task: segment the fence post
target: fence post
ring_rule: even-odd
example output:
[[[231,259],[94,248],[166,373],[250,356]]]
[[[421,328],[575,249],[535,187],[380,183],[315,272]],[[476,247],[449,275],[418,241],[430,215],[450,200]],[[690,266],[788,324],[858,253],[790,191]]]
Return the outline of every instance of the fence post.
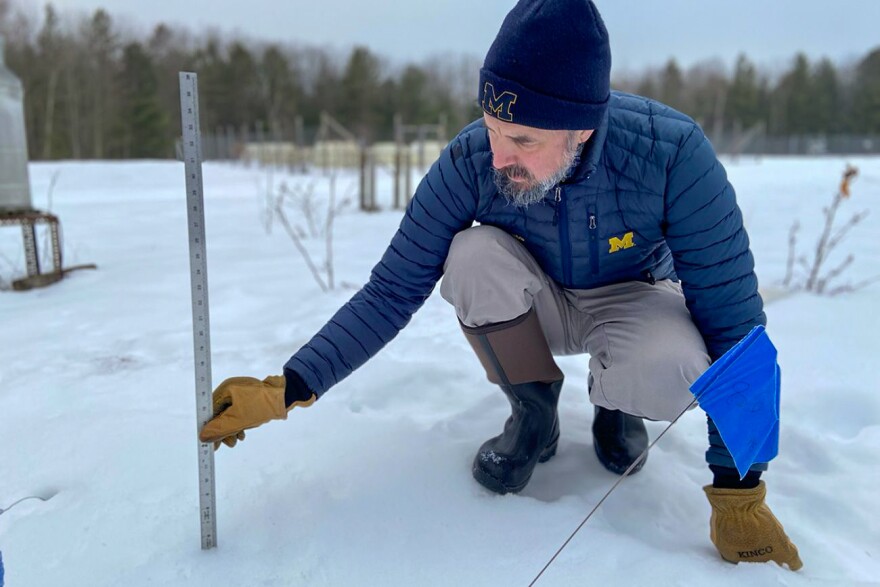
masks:
[[[359,181],[360,187],[359,192],[359,203],[361,211],[367,211],[367,172],[366,174],[367,160],[366,149],[362,146],[360,149],[360,166]]]
[[[240,130],[241,159],[246,165],[250,166],[251,161],[250,158],[251,154],[247,148],[249,142],[250,136],[250,132],[248,127],[246,123],[242,123]]]
[[[405,176],[405,192],[403,200],[407,206],[412,196],[412,153],[410,147],[405,150],[404,170]]]
[[[399,113],[394,115],[394,131],[395,149],[393,169],[393,205],[396,210],[402,208],[401,188],[402,156],[403,139],[402,134],[402,118]]]
[[[376,183],[376,169],[375,154],[371,148],[368,155],[369,184],[370,182],[370,207],[371,211],[378,211],[378,206],[376,200],[376,191],[375,187]]]

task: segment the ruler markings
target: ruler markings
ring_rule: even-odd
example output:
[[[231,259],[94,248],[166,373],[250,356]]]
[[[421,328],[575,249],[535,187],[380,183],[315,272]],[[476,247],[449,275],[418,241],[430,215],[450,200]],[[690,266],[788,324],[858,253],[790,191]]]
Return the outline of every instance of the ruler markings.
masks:
[[[201,162],[201,142],[198,112],[198,86],[196,73],[181,72],[179,76],[183,137],[182,141],[186,183],[191,280],[197,425],[199,432],[213,414],[212,399],[210,337],[203,190]],[[214,456],[212,444],[198,442],[200,520],[202,549],[209,549],[217,546]]]

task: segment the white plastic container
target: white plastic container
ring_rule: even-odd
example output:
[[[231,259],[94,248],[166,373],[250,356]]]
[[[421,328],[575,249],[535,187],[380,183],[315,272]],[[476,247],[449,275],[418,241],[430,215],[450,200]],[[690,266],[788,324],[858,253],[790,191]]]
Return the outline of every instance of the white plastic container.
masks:
[[[32,209],[28,171],[27,167],[28,155],[24,118],[23,91],[21,81],[5,66],[4,49],[4,39],[0,35],[0,213],[27,210]]]

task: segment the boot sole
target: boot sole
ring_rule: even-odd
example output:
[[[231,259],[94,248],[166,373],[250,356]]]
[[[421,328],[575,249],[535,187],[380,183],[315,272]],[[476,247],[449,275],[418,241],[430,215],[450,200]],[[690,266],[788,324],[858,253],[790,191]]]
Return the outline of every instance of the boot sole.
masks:
[[[526,487],[530,480],[531,474],[520,484],[515,486],[506,485],[500,480],[487,473],[478,467],[473,467],[473,477],[482,485],[493,492],[503,495],[510,493],[518,493]],[[557,450],[559,437],[557,436],[542,452],[537,463],[543,463],[548,461],[556,454]]]
[[[545,447],[540,456],[538,462],[543,463],[549,461],[556,454],[558,445],[559,436],[557,435],[555,439],[551,443]]]
[[[618,475],[623,475],[632,463],[628,463],[624,465],[619,465],[608,459],[604,456],[594,440],[594,448],[597,458],[606,470]],[[630,473],[632,475],[640,471],[646,463],[648,455],[646,453],[643,457]]]

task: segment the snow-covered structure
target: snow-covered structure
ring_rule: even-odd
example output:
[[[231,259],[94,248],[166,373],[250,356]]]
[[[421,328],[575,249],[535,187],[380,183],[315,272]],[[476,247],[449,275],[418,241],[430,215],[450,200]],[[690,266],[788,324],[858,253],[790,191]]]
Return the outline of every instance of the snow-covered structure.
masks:
[[[27,165],[28,159],[27,143],[25,131],[22,83],[5,65],[3,36],[0,36],[0,212],[19,211],[32,209]]]

